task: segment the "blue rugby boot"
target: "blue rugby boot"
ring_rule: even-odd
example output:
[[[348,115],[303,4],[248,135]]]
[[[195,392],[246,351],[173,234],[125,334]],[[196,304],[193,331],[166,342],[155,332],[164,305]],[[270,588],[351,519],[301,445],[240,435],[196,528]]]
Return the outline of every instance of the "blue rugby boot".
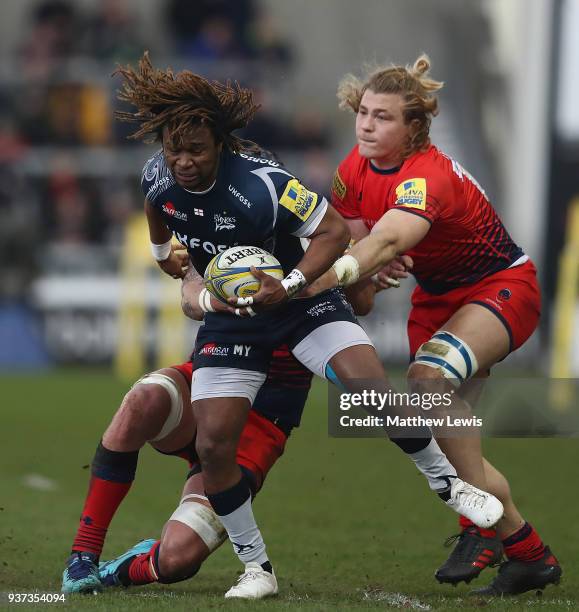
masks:
[[[98,572],[102,585],[106,588],[121,586],[129,586],[120,578],[119,571],[121,567],[126,568],[134,558],[140,555],[148,553],[156,542],[156,539],[147,539],[139,542],[120,556],[111,560],[101,562],[98,568]]]
[[[67,561],[67,566],[63,573],[61,592],[66,593],[95,593],[101,591],[103,587],[99,577],[99,571],[97,565],[98,556],[88,552],[73,552]]]

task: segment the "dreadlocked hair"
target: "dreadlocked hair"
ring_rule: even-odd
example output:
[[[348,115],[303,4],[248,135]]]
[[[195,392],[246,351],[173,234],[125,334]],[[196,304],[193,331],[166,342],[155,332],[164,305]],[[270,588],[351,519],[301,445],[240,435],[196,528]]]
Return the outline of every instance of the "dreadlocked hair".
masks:
[[[167,126],[169,142],[180,145],[189,133],[199,125],[205,125],[211,129],[217,142],[221,142],[232,152],[243,150],[258,151],[259,147],[254,143],[231,134],[234,130],[246,127],[260,106],[253,103],[253,92],[240,87],[239,83],[228,81],[224,84],[215,81],[211,82],[198,75],[186,70],[174,74],[170,67],[166,70],[155,69],[151,63],[148,51],[144,52],[136,71],[132,66],[118,67],[112,75],[122,75],[123,82],[117,98],[132,105],[137,111],[116,111],[115,116],[118,120],[139,124],[139,129],[129,136],[130,139],[139,139],[149,143],[162,139],[162,129]]]

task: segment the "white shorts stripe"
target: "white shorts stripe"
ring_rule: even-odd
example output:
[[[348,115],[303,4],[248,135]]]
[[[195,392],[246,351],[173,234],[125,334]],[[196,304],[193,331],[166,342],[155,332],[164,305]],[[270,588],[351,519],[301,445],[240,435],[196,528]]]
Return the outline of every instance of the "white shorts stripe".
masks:
[[[191,401],[210,398],[229,397],[243,397],[248,399],[252,405],[259,390],[266,378],[266,374],[258,371],[224,367],[203,367],[193,371],[191,390]]]
[[[363,345],[373,345],[363,328],[358,324],[348,321],[335,321],[321,326],[313,331],[296,345],[292,350],[295,357],[306,367],[321,378],[325,378],[325,372],[328,362],[339,352],[352,346]]]

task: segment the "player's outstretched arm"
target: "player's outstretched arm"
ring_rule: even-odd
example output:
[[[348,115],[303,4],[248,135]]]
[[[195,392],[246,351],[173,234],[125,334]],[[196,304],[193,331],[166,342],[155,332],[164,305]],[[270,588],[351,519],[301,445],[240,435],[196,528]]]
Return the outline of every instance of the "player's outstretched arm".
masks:
[[[334,264],[333,268],[339,284],[347,286],[359,279],[367,278],[380,270],[396,258],[412,248],[421,241],[430,229],[430,222],[423,218],[404,211],[394,209],[387,212],[378,222],[367,237],[354,245],[349,253]]]
[[[378,272],[396,258],[417,245],[426,235],[430,228],[430,222],[423,218],[401,210],[394,209],[387,212],[374,227],[369,235],[353,245],[349,253],[337,260],[330,270],[308,288],[308,295],[314,295],[335,286],[349,286]]]

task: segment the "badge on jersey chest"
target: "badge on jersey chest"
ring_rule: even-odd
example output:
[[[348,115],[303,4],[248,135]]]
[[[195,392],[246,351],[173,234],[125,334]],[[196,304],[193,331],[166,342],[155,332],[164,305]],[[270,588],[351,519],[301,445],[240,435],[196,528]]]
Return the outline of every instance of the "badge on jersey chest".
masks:
[[[306,221],[313,211],[316,205],[317,199],[317,194],[308,190],[296,179],[291,179],[287,184],[283,194],[279,199],[279,203],[290,211],[303,221]]]
[[[410,208],[414,208],[422,210],[426,210],[426,180],[423,178],[413,178],[405,181],[396,187],[396,195],[397,197],[395,205],[400,206],[404,206]]]

